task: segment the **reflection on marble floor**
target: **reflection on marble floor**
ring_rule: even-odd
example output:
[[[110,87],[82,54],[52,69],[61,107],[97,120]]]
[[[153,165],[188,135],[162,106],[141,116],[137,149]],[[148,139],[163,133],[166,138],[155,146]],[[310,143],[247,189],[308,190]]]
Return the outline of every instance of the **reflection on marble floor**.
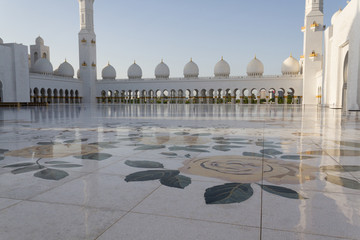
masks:
[[[15,109],[0,109],[0,239],[118,239],[118,229],[125,229],[121,236],[132,236],[131,239],[169,239],[165,228],[162,233],[152,231],[158,226],[151,219],[177,225],[185,238],[195,236],[199,239],[223,239],[221,232],[229,231],[238,236],[246,236],[250,239],[270,239],[265,233],[282,236],[286,233],[299,239],[360,239],[360,113],[314,107],[267,105],[170,105],[70,106],[60,105],[56,106]],[[23,214],[43,219],[49,218],[44,229],[24,218]],[[50,216],[46,211],[56,213],[65,206],[73,207],[74,211],[65,216],[59,212],[59,217]],[[190,223],[194,226],[211,225],[219,235],[209,230],[196,234],[197,228],[188,228]],[[141,214],[145,216],[134,228],[124,228]],[[93,221],[104,218],[103,224],[95,227]],[[74,213],[84,215],[85,218],[71,217]],[[138,236],[133,232],[142,231]],[[24,232],[18,232],[24,226]]]

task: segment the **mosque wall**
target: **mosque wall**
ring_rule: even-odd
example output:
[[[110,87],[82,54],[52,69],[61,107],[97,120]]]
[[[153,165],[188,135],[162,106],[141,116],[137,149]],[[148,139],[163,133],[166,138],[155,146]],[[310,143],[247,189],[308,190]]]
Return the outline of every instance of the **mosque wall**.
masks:
[[[274,76],[252,77],[208,78],[201,78],[191,79],[181,78],[161,79],[129,80],[102,80],[97,82],[97,95],[98,97],[102,96],[102,91],[106,92],[110,91],[114,93],[116,91],[120,92],[124,91],[127,92],[129,91],[134,92],[138,91],[141,92],[145,90],[147,92],[152,91],[156,92],[159,91],[164,92],[166,89],[168,92],[175,90],[177,95],[180,90],[184,93],[188,90],[192,93],[194,90],[199,92],[199,96],[202,90],[206,90],[208,96],[211,90],[217,91],[220,90],[224,92],[229,91],[233,97],[235,91],[239,90],[241,96],[243,95],[245,90],[248,90],[250,95],[253,90],[257,90],[258,95],[261,90],[265,90],[267,96],[269,96],[269,92],[272,88],[277,93],[280,89],[286,94],[290,88],[293,92],[294,96],[301,97],[303,90],[302,78],[301,74],[296,76]]]
[[[323,84],[324,90],[324,105],[328,106],[331,108],[344,108],[348,110],[360,110],[359,106],[360,100],[359,91],[360,93],[360,86],[359,81],[360,71],[359,67],[360,63],[360,48],[359,44],[360,40],[360,35],[358,31],[360,28],[360,7],[358,1],[351,1],[344,10],[337,12],[333,17],[331,26],[325,31],[325,47],[326,51],[325,60],[325,67]],[[346,56],[348,56],[348,73],[343,72],[346,68],[345,63]],[[347,79],[343,78],[348,75]]]
[[[2,45],[0,45],[0,83],[1,87],[0,92],[0,98],[1,98],[0,102],[11,102],[13,94],[10,94],[11,89],[13,92],[13,84],[11,80],[12,78],[12,71],[8,70],[12,68],[11,63],[11,57],[10,59],[11,54],[11,50],[8,46]]]
[[[29,92],[29,77],[28,54],[28,47],[20,44],[10,43],[12,44],[8,44],[0,45],[0,80],[2,83],[2,97],[1,101],[6,102],[29,102],[30,98],[29,94],[23,94]]]
[[[83,81],[74,78],[51,75],[31,73],[30,76],[30,93],[32,102],[40,102],[44,101],[50,103],[80,103],[83,95]]]
[[[155,79],[142,79],[142,70],[135,62],[128,70],[128,79],[116,80],[116,70],[109,64],[102,70],[102,80],[96,80],[97,65],[96,60],[96,39],[93,22],[93,0],[80,1],[80,14],[85,13],[86,19],[81,19],[81,30],[79,34],[79,53],[80,69],[78,75],[81,79],[73,79],[74,69],[66,60],[55,71],[50,61],[50,48],[44,45],[44,40],[40,37],[36,38],[35,45],[30,46],[31,69],[29,71],[28,47],[20,44],[4,44],[0,38],[0,97],[2,102],[34,102],[63,103],[95,102],[102,98],[110,93],[142,94],[170,92],[182,97],[185,92],[206,98],[216,98],[226,95],[254,98],[253,90],[257,99],[274,99],[278,97],[286,98],[287,93],[291,98],[298,97],[297,103],[312,104],[322,104],[332,108],[343,108],[349,110],[360,110],[360,35],[358,31],[360,27],[360,2],[354,0],[349,2],[345,9],[334,14],[331,25],[325,32],[324,59],[322,55],[322,34],[324,29],[323,22],[322,1],[311,1],[307,2],[304,31],[304,56],[301,61],[303,70],[298,60],[291,56],[283,62],[281,71],[283,75],[275,76],[263,76],[264,66],[260,60],[255,57],[249,64],[247,68],[247,76],[231,77],[230,72],[230,66],[223,58],[216,64],[214,70],[215,77],[198,78],[199,72],[198,66],[191,60],[184,68],[184,78],[170,78],[170,69],[163,61],[155,68]]]

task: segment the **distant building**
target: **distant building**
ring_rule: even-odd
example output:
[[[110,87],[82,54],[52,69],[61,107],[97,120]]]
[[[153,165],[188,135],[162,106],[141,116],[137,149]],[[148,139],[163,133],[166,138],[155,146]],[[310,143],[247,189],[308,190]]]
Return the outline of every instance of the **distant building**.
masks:
[[[170,70],[163,60],[159,64],[155,70],[155,78],[149,79],[142,79],[142,68],[134,62],[128,69],[128,79],[116,79],[116,71],[109,63],[102,71],[102,79],[97,79],[96,42],[93,17],[93,6],[94,0],[79,0],[80,9],[79,56],[79,64],[80,68],[74,78],[75,73],[73,67],[66,60],[55,71],[50,61],[50,48],[44,45],[44,40],[40,37],[36,38],[35,45],[30,46],[30,56],[26,46],[15,44],[4,44],[0,38],[0,102],[92,103],[145,103],[149,104],[160,103],[175,103],[179,104],[194,103],[220,104],[225,103],[256,104],[320,104],[333,108],[343,108],[349,110],[360,110],[360,34],[355,30],[360,29],[360,5],[359,0],[350,1],[344,10],[339,10],[332,18],[331,25],[326,29],[324,23],[323,0],[306,0],[305,19],[305,24],[302,28],[304,36],[303,56],[298,60],[291,56],[283,61],[281,68],[281,75],[271,76],[264,75],[264,64],[256,57],[249,62],[247,69],[247,76],[231,76],[231,67],[223,58],[214,66],[214,77],[199,77],[199,69],[196,63],[191,59],[184,67],[184,78],[170,78]]]

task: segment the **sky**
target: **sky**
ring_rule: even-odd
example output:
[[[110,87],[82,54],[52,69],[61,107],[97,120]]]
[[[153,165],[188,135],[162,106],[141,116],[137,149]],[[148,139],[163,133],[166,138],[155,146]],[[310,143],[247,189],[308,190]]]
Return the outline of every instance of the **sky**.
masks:
[[[303,34],[300,29],[304,24],[305,0],[158,0],[96,0],[94,4],[95,20],[95,30],[97,37],[97,54],[98,76],[109,61],[117,71],[117,78],[127,78],[127,68],[135,61],[141,66],[144,78],[153,78],[156,65],[163,59],[170,69],[171,77],[182,77],[185,64],[192,58],[198,65],[200,69],[200,77],[206,77],[213,76],[214,66],[223,57],[231,65],[231,76],[246,75],[246,66],[255,55],[262,61],[265,67],[265,75],[275,75],[281,73],[281,64],[291,53],[298,60],[302,54],[303,42]],[[28,46],[34,44],[36,37],[41,36],[45,41],[45,45],[50,46],[50,58],[55,70],[65,59],[74,66],[75,72],[78,68],[78,34],[80,27],[78,0],[0,0],[0,36],[5,43],[12,42],[21,43]],[[324,0],[325,25],[329,26],[332,15],[339,9],[346,6],[346,0]]]

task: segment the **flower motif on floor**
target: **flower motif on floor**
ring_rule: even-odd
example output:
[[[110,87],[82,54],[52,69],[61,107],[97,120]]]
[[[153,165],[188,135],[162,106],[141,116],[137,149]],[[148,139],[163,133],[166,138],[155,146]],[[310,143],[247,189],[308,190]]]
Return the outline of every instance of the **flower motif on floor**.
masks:
[[[184,163],[184,167],[180,168],[180,172],[193,175],[216,178],[231,182],[254,183],[261,181],[262,179],[270,183],[279,185],[280,184],[299,184],[309,180],[313,180],[316,178],[315,173],[319,171],[319,169],[306,164],[302,164],[293,162],[286,162],[276,159],[263,159],[256,157],[230,156],[214,156],[210,157],[189,160]]]

